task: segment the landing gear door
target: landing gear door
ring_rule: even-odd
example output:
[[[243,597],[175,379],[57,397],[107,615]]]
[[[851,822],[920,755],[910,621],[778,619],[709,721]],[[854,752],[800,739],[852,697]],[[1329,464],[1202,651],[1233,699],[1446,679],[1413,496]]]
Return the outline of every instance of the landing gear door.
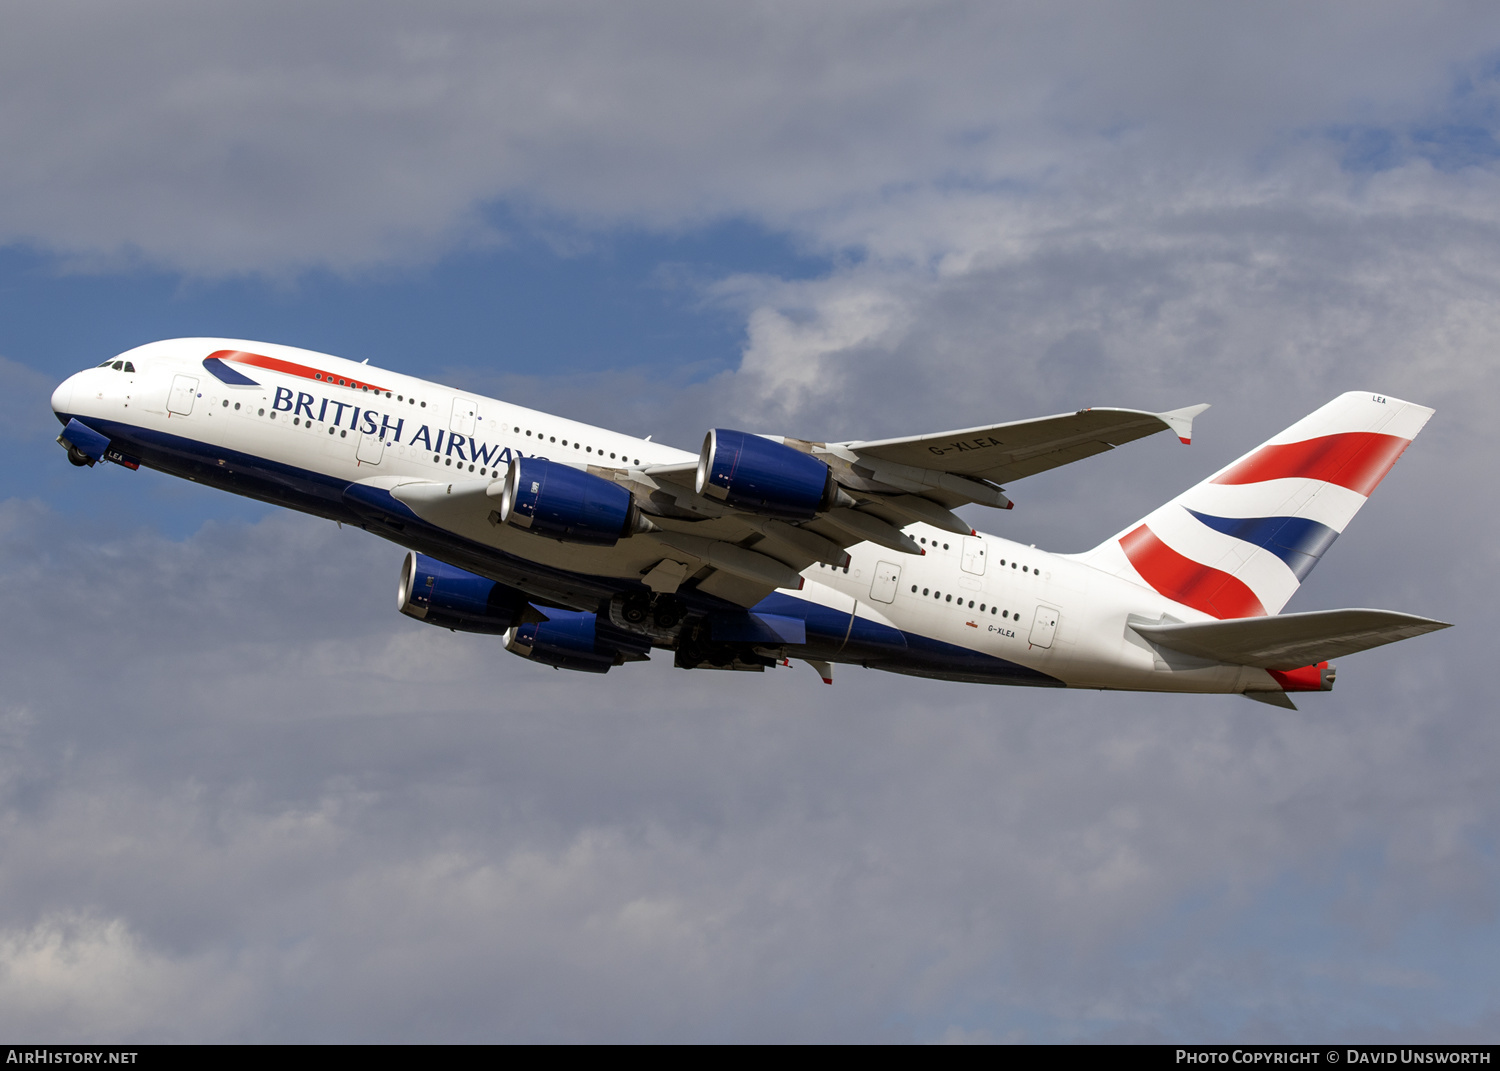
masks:
[[[1038,606],[1033,625],[1028,641],[1033,647],[1050,648],[1053,640],[1060,615],[1057,609],[1046,606]]]
[[[883,561],[879,561],[877,566],[870,594],[871,601],[886,603],[892,603],[899,583],[901,570],[900,565]]]
[[[359,441],[356,455],[359,463],[372,465],[379,464],[383,455],[384,443],[378,434],[362,434]]]
[[[197,392],[198,378],[184,375],[175,375],[171,385],[167,407],[170,413],[185,416],[191,413]]]

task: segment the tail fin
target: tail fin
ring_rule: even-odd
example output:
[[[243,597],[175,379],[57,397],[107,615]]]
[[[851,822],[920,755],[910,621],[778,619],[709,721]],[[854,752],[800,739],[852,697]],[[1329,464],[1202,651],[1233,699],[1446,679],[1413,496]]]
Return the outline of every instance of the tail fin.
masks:
[[[1432,415],[1429,408],[1380,395],[1352,392],[1343,394],[1220,471],[1080,557],[1090,565],[1141,584],[1219,619],[1277,614]]]

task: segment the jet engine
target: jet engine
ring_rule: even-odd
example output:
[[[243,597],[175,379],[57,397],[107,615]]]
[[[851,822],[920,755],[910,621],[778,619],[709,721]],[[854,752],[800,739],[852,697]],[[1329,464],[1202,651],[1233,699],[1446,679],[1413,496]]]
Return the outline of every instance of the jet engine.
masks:
[[[644,661],[649,659],[649,640],[625,632],[599,620],[594,613],[548,609],[548,621],[537,623],[522,623],[506,632],[506,649],[522,657],[558,668],[601,674],[627,661]]]
[[[735,507],[766,516],[790,520],[807,520],[837,504],[841,494],[828,465],[811,455],[759,436],[727,429],[714,429],[706,436],[697,469],[696,491]]]
[[[579,469],[542,458],[524,457],[511,460],[502,491],[499,515],[503,522],[566,542],[612,546],[621,538],[656,527],[640,513],[628,488]]]
[[[527,602],[525,596],[517,590],[410,550],[403,564],[398,592],[398,609],[404,614],[427,623],[454,630],[499,635],[523,620],[540,616]]]

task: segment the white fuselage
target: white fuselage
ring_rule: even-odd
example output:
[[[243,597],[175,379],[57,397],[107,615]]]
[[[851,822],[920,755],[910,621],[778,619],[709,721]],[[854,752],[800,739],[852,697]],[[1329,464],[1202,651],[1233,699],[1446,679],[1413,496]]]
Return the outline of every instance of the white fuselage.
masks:
[[[678,464],[695,460],[689,452],[348,360],[262,343],[214,339],[184,339],[151,344],[119,355],[134,371],[102,366],[75,374],[57,389],[52,404],[59,416],[88,422],[119,443],[157,444],[183,462],[177,467],[146,457],[146,463],[234,490],[233,470],[262,467],[285,473],[286,493],[244,490],[267,500],[331,516],[320,504],[319,489],[374,480],[387,487],[409,480],[461,482],[501,480],[512,456],[522,455],[615,468]],[[899,630],[906,636],[1011,662],[1072,687],[1195,692],[1269,691],[1281,688],[1265,670],[1163,654],[1129,628],[1129,621],[1208,621],[1206,614],[1079,561],[990,535],[959,536],[921,524],[903,529],[923,548],[923,556],[900,554],[867,542],[853,546],[848,567],[814,566],[804,571],[805,587],[784,594]],[[650,535],[625,538],[611,548],[564,543],[471,515],[433,518],[471,542],[559,572],[635,582],[663,554]],[[299,368],[315,367],[322,379],[265,366],[253,369],[255,385],[223,382],[204,367],[206,353],[247,350]],[[880,668],[967,677],[892,664]]]

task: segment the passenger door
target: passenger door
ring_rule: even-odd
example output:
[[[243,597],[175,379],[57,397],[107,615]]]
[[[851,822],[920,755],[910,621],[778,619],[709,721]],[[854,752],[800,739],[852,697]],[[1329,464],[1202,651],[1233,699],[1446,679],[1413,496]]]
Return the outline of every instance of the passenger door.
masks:
[[[901,566],[890,562],[880,561],[877,566],[870,594],[870,600],[885,603],[893,603],[901,572]]]
[[[169,413],[185,416],[191,414],[197,393],[198,378],[180,374],[174,376],[171,387],[167,406]]]
[[[1057,609],[1046,606],[1038,606],[1028,641],[1033,647],[1050,648],[1053,640],[1060,615]]]
[[[358,462],[362,464],[379,464],[383,455],[384,443],[378,434],[362,434],[358,444],[356,457]]]
[[[459,397],[454,399],[449,428],[452,433],[464,436],[473,436],[475,428],[477,411],[477,402],[467,398]]]
[[[974,537],[963,537],[962,545],[961,568],[966,572],[977,575],[983,575],[985,571],[985,542],[982,538]]]

